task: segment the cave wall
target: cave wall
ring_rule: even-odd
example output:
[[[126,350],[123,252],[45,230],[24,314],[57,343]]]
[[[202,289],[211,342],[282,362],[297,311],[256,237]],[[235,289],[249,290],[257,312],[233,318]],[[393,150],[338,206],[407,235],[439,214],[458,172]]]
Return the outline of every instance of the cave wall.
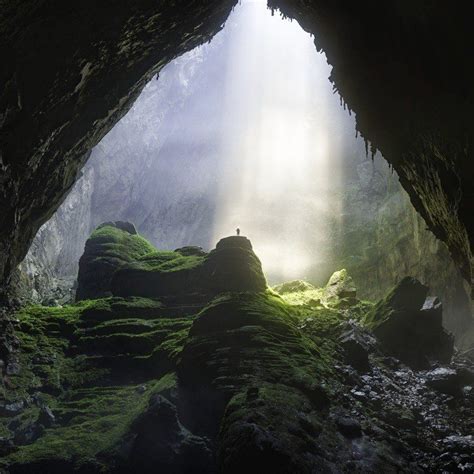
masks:
[[[445,0],[436,2],[408,1],[377,2],[373,0],[358,2],[346,2],[342,0],[269,0],[270,7],[279,9],[286,16],[297,20],[305,30],[314,34],[316,47],[323,50],[333,68],[331,80],[346,104],[356,115],[358,129],[374,149],[378,149],[397,171],[401,181],[414,205],[434,234],[445,242],[466,279],[471,280],[471,257],[474,235],[474,167],[472,163],[472,143],[474,139],[474,122],[472,118],[474,68],[471,62],[474,34],[469,17],[459,5]]]
[[[98,2],[89,0],[79,3],[31,0],[20,2],[1,2],[0,20],[2,68],[0,74],[0,82],[3,86],[0,95],[0,209],[0,279],[7,281],[12,271],[23,258],[37,230],[53,213],[76,180],[78,172],[86,161],[88,152],[129,108],[147,81],[173,58],[210,39],[220,29],[236,1],[162,1],[142,0],[135,2],[109,0]]]
[[[136,2],[105,1],[68,4],[62,1],[2,2],[0,19],[2,66],[0,81],[4,86],[0,96],[0,159],[2,192],[0,196],[0,274],[3,282],[24,256],[35,233],[59,205],[85,162],[87,153],[127,110],[148,79],[174,57],[212,37],[226,19],[236,1],[183,1],[171,2],[144,0]],[[323,49],[334,68],[331,79],[348,107],[356,113],[358,130],[395,168],[414,205],[434,234],[445,242],[466,279],[471,279],[471,251],[474,232],[473,201],[474,168],[471,162],[471,144],[474,134],[471,112],[473,68],[470,61],[474,35],[468,15],[453,2],[395,1],[382,4],[373,0],[348,4],[341,0],[270,0],[268,5],[299,21],[303,28],[315,35],[316,46]]]
[[[470,286],[453,260],[446,245],[428,229],[424,220],[413,207],[408,195],[400,184],[397,175],[378,153],[373,159],[352,151],[347,160],[344,182],[338,193],[342,203],[341,214],[333,230],[331,238],[334,246],[327,276],[335,269],[346,268],[356,284],[360,298],[376,301],[380,299],[406,275],[414,276],[428,286],[431,294],[439,297],[443,304],[443,322],[445,327],[456,335],[457,343],[462,344],[465,330],[472,326],[473,320]]]

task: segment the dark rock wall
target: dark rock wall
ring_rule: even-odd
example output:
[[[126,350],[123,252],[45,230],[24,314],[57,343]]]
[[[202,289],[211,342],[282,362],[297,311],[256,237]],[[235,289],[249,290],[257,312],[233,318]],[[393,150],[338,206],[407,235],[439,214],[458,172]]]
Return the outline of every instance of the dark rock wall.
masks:
[[[331,236],[333,258],[327,261],[328,268],[325,280],[316,282],[323,285],[333,270],[345,267],[354,280],[360,297],[375,301],[380,298],[403,277],[409,275],[414,276],[430,287],[430,293],[439,296],[444,306],[443,316],[445,326],[460,338],[472,321],[472,308],[469,283],[463,278],[446,245],[428,229],[426,223],[413,206],[407,194],[401,186],[396,175],[378,155],[372,160],[359,154],[352,153],[348,156],[343,184],[340,190],[342,214]]]
[[[378,2],[371,0],[356,2],[313,0],[269,0],[269,6],[280,9],[286,15],[297,20],[304,29],[314,34],[316,47],[325,51],[330,64],[334,67],[331,80],[345,102],[356,114],[358,130],[395,168],[414,205],[435,235],[446,243],[466,279],[471,279],[471,252],[474,236],[473,202],[474,168],[472,164],[471,149],[474,136],[472,114],[473,94],[472,81],[474,72],[471,61],[474,35],[469,18],[459,6],[447,1],[433,2]]]
[[[0,19],[2,67],[0,82],[3,86],[0,98],[1,209],[0,226],[0,274],[2,280],[8,279],[12,271],[23,258],[36,231],[53,213],[77,178],[77,173],[85,162],[85,155],[129,108],[147,81],[173,58],[209,39],[218,31],[236,2],[231,0],[222,2],[181,1],[173,2],[143,0],[136,2],[109,1],[97,2],[91,0],[75,4],[53,1],[2,2]]]

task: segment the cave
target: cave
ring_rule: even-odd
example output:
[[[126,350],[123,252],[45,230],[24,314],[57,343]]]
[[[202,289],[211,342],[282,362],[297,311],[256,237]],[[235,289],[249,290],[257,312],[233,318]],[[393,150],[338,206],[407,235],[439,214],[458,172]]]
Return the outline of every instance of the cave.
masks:
[[[0,398],[0,468],[7,473],[111,472],[222,473],[269,471],[285,473],[336,472],[474,472],[474,322],[472,308],[472,190],[474,167],[470,164],[472,80],[469,58],[472,32],[466,14],[447,2],[389,2],[382,8],[371,0],[352,6],[340,1],[256,0],[209,2],[84,2],[79,5],[30,0],[5,4],[0,15],[3,61],[0,103],[0,210],[0,363],[2,386]]]

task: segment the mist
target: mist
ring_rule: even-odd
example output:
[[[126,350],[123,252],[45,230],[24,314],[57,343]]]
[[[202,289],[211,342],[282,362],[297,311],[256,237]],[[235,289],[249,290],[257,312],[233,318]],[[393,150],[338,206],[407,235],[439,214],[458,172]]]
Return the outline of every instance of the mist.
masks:
[[[159,248],[172,249],[186,245],[198,245],[210,250],[221,237],[234,233],[237,227],[252,240],[270,282],[304,277],[319,280],[327,277],[328,262],[334,249],[331,243],[341,218],[341,187],[345,163],[354,156],[366,160],[363,141],[355,139],[355,121],[343,108],[328,79],[331,70],[323,54],[317,53],[311,37],[296,23],[285,20],[268,10],[264,2],[244,2],[234,10],[223,29],[212,41],[172,61],[145,88],[129,112],[96,146],[76,188],[81,188],[88,179],[91,183],[89,196],[82,190],[71,212],[87,206],[90,224],[79,240],[76,253],[80,252],[90,231],[103,221],[120,219],[134,222],[138,229]]]

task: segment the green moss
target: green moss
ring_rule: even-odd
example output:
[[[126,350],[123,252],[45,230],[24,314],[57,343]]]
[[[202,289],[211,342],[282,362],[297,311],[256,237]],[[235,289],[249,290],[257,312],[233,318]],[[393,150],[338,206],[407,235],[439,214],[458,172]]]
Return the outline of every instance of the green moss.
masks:
[[[239,387],[254,383],[258,385],[262,383],[279,383],[305,391],[311,392],[319,379],[330,376],[331,370],[328,357],[322,356],[320,347],[312,336],[301,329],[301,318],[283,299],[269,292],[259,293],[236,293],[224,295],[212,301],[197,317],[190,331],[188,340],[183,350],[181,362],[178,368],[184,383],[199,384],[208,383],[215,387]]]
[[[79,300],[110,296],[111,292],[110,286],[112,277],[118,268],[156,250],[154,246],[145,239],[137,234],[132,234],[109,225],[105,225],[95,230],[86,242],[84,253],[81,258],[79,264],[78,287],[75,297]]]
[[[205,256],[193,255],[184,255],[178,252],[168,251],[155,251],[144,256],[137,258],[137,260],[130,265],[130,268],[145,271],[172,272],[176,271],[193,269],[200,265],[205,260]]]
[[[148,253],[156,251],[156,249],[149,241],[137,234],[131,234],[112,226],[104,226],[95,230],[91,235],[86,245],[90,245],[93,254],[95,249],[99,253],[96,258],[103,258],[108,257],[125,261],[132,261]]]
[[[274,289],[288,304],[293,305],[300,305],[317,306],[321,305],[321,301],[324,295],[324,289],[320,288],[316,288],[309,284],[301,290],[286,291],[284,286],[280,285],[274,288]]]
[[[23,464],[46,460],[50,463],[56,460],[64,460],[69,462],[76,467],[88,462],[96,462],[118,446],[126,435],[134,419],[147,408],[150,395],[172,389],[177,384],[173,374],[167,374],[157,381],[148,381],[143,391],[138,391],[136,386],[98,387],[73,391],[60,403],[55,407],[57,415],[69,419],[67,425],[46,430],[44,435],[31,445],[23,446],[4,460],[8,462]]]

